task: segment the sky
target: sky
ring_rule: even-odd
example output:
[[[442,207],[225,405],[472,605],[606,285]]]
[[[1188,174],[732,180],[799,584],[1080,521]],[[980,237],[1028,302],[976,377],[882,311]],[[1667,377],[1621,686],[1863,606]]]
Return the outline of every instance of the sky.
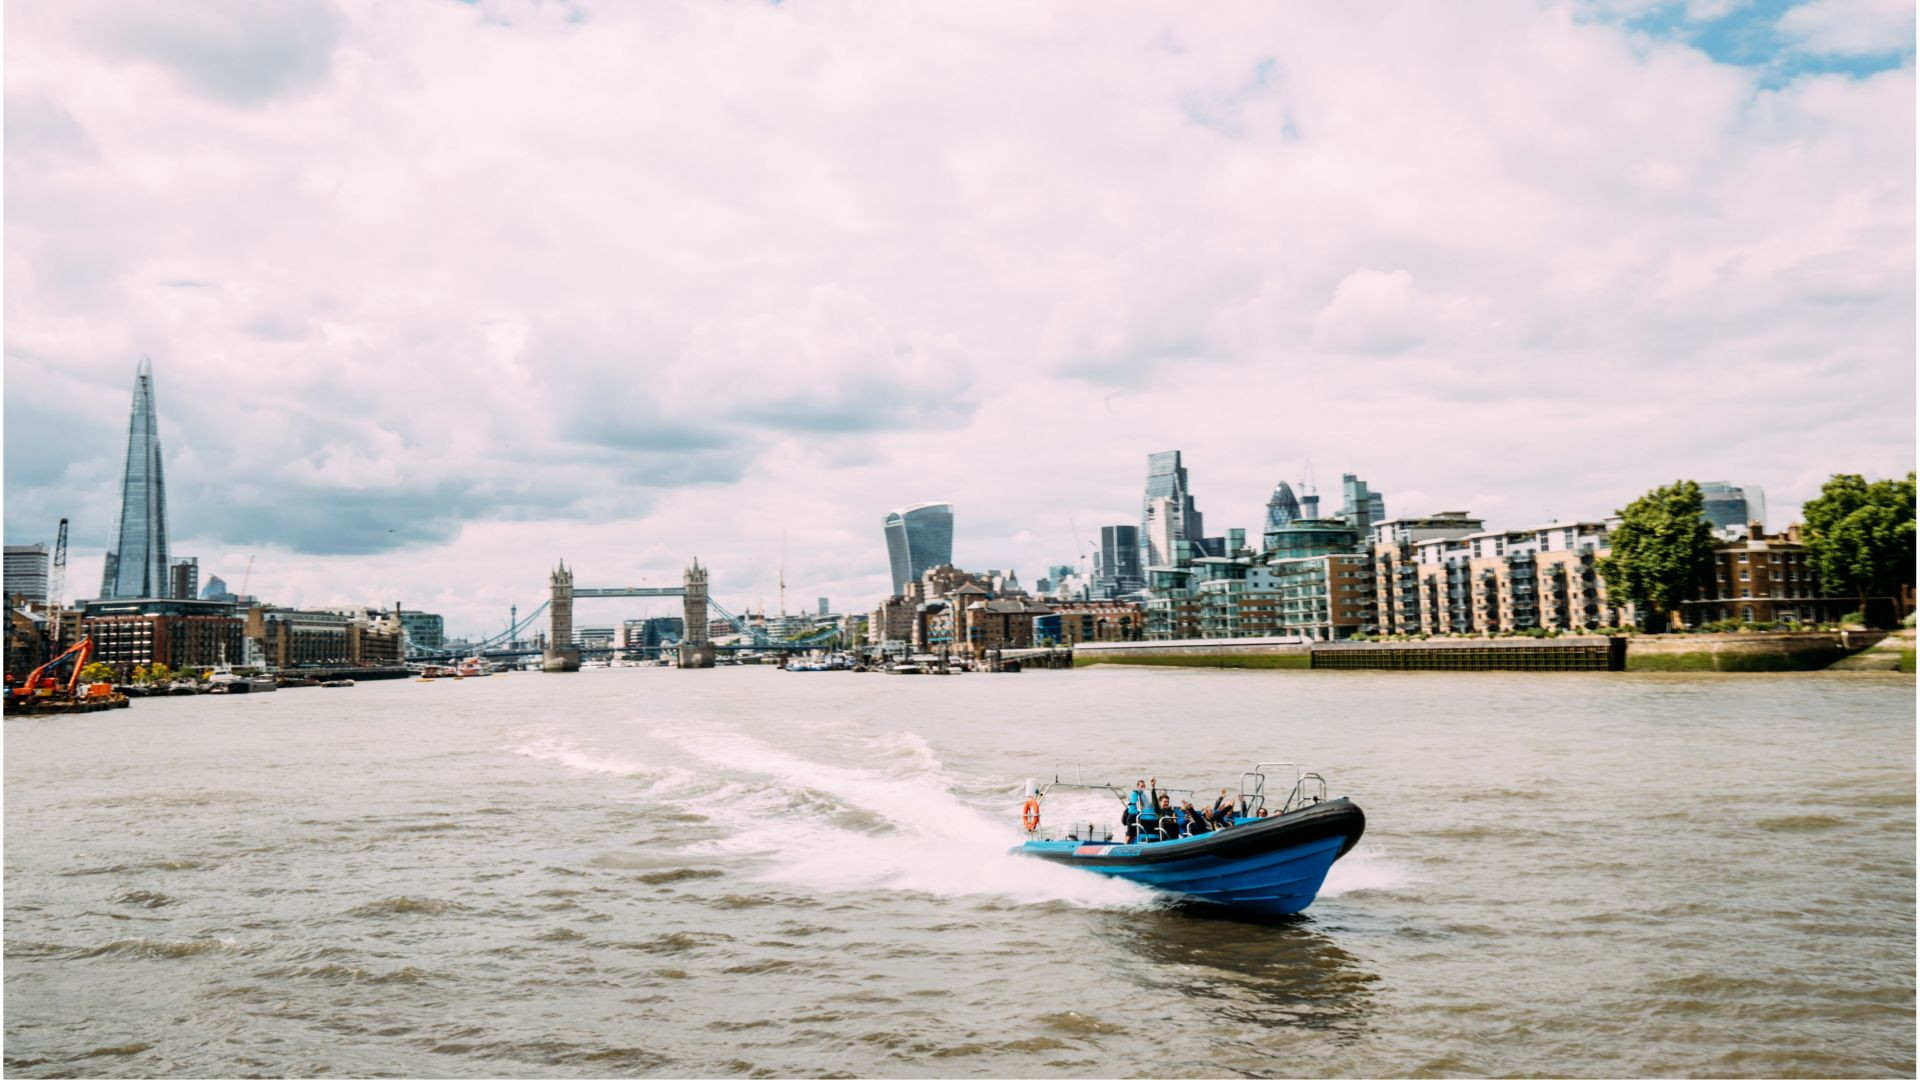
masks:
[[[1903,476],[1915,461],[1915,8],[1882,0],[1275,4],[715,2],[689,3],[68,0],[8,7],[5,29],[4,540],[51,543],[59,517],[72,519],[69,596],[94,596],[115,507],[135,364],[153,359],[174,553],[275,604],[392,605],[442,612],[452,634],[493,632],[545,599],[548,570],[564,557],[582,586],[670,585],[697,555],[729,609],[801,609],[868,610],[889,590],[882,515],[917,500],[955,504],[957,564],[1035,576],[1087,552],[1102,525],[1138,523],[1148,453],[1181,449],[1209,532],[1258,527],[1273,484],[1363,476],[1397,516],[1467,509],[1498,529],[1605,517],[1650,488],[1684,478],[1760,485],[1776,529],[1834,472]],[[673,612],[671,601],[583,601],[579,625]]]

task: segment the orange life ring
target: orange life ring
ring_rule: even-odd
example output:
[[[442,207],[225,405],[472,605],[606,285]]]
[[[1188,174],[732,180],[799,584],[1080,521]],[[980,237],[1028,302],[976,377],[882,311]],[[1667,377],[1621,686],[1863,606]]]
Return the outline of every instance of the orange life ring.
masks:
[[[1029,797],[1024,803],[1022,813],[1023,824],[1028,832],[1036,831],[1040,823],[1040,806],[1037,798]]]

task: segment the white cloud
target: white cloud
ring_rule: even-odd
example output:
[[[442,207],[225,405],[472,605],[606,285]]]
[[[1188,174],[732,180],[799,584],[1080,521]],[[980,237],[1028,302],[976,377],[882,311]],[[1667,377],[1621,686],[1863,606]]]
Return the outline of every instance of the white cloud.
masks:
[[[43,540],[63,513],[99,556],[134,361],[155,358],[177,545],[231,582],[256,552],[256,590],[294,603],[349,598],[442,605],[460,628],[538,601],[547,566],[564,554],[590,583],[668,577],[697,552],[730,607],[773,598],[783,530],[791,587],[848,606],[872,602],[886,580],[879,515],[921,497],[956,501],[963,562],[1021,570],[1071,559],[1079,532],[1135,518],[1147,451],[1185,448],[1210,523],[1252,527],[1276,478],[1359,470],[1400,510],[1467,509],[1518,520],[1599,515],[1678,473],[1763,484],[1779,511],[1811,493],[1819,472],[1913,460],[1913,71],[1803,78],[1766,90],[1759,74],[1531,1],[1396,11],[1232,5],[1178,20],[1151,6],[902,8],[820,0],[774,5],[391,5],[359,0],[264,22],[240,8],[41,8],[8,10],[6,470],[8,540]]]
[[[1913,50],[1915,43],[1915,7],[1909,0],[1809,0],[1783,13],[1775,25],[1778,31],[1809,52],[1828,55],[1875,55]]]
[[[1316,345],[1336,351],[1367,353],[1399,353],[1419,343],[1425,335],[1427,302],[1416,292],[1412,275],[1404,270],[1385,272],[1361,268],[1341,278],[1328,305],[1315,316],[1313,336]]]

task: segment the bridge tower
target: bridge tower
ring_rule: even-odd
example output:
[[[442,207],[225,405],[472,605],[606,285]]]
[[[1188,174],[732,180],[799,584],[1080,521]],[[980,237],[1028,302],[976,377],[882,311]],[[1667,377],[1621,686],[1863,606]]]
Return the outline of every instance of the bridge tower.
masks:
[[[578,671],[580,666],[580,652],[573,644],[573,576],[562,560],[550,576],[551,593],[550,604],[551,631],[549,643],[543,652],[543,670],[549,672]]]
[[[683,669],[713,667],[716,654],[708,633],[708,594],[707,571],[699,565],[696,557],[684,576],[683,638],[679,651],[679,666]]]

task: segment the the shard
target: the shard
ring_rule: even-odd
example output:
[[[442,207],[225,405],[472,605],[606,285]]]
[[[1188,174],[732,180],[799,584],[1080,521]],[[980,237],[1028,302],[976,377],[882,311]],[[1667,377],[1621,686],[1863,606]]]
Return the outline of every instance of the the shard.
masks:
[[[154,598],[168,596],[169,574],[165,489],[150,360],[143,359],[137,368],[119,510],[106,554],[100,598]]]

